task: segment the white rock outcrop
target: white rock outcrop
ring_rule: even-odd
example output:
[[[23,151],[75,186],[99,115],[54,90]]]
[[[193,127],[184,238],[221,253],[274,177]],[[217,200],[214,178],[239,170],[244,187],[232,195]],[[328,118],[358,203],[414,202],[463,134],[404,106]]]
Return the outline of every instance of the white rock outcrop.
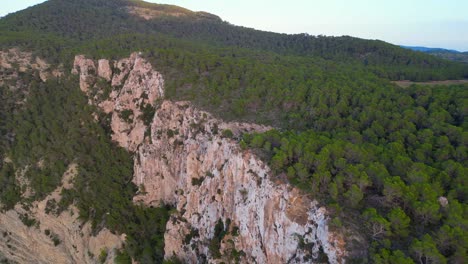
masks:
[[[94,82],[94,81],[96,74],[96,68],[92,59],[87,59],[82,55],[78,55],[80,56],[76,56],[74,62],[72,70],[73,75],[74,74],[79,74],[80,80],[80,88],[84,93],[88,92],[89,87],[92,82]]]
[[[105,59],[100,59],[98,62],[98,76],[105,79],[105,80],[110,81],[112,77],[112,70],[110,66],[109,61]]]
[[[137,146],[143,142],[146,127],[144,123],[144,109],[149,106],[153,107],[157,99],[164,97],[164,81],[160,73],[154,70],[150,63],[146,62],[138,53],[132,53],[130,57],[113,62],[114,68],[114,75],[109,65],[112,63],[104,59],[98,60],[98,76],[111,82],[112,91],[107,99],[100,101],[96,98],[90,98],[90,102],[99,105],[105,113],[111,113],[111,126],[113,133],[112,138],[122,146],[132,151],[136,150]],[[94,89],[99,89],[96,83],[96,75],[91,74],[95,71],[94,61],[81,55],[76,56],[72,73],[80,75],[80,84],[81,90],[90,95],[90,86]],[[100,94],[101,90],[95,93]]]
[[[164,82],[162,76],[151,68],[150,64],[135,53],[129,57],[114,63],[114,72],[110,83],[113,89],[108,98],[101,102],[91,101],[98,104],[105,112],[112,114],[111,125],[114,140],[134,153],[134,183],[140,187],[140,193],[134,198],[134,202],[149,205],[170,204],[178,210],[168,222],[165,237],[165,249],[166,257],[176,256],[186,262],[195,263],[206,259],[211,263],[219,262],[212,249],[220,250],[223,262],[238,259],[243,263],[313,263],[327,261],[331,263],[344,263],[346,252],[343,236],[328,229],[327,210],[292,186],[275,179],[268,166],[250,151],[241,149],[236,138],[242,133],[255,131],[262,132],[271,128],[253,124],[235,123],[226,123],[213,117],[209,113],[198,110],[189,103],[164,101],[157,105],[155,101],[164,97]],[[140,117],[144,105],[156,106],[156,112],[148,128]],[[212,246],[216,225],[221,221],[225,227],[226,233],[218,245]],[[224,129],[233,130],[234,138],[222,137]],[[77,56],[77,60],[89,65],[85,58]],[[129,114],[127,121],[122,116],[122,112]]]
[[[248,150],[242,150],[234,139],[222,137],[220,127],[231,128],[239,133],[248,132],[251,128],[245,124],[241,130],[238,124],[223,123],[205,112],[197,110],[186,102],[174,102],[165,101],[156,113],[151,128],[151,140],[141,145],[136,152],[134,171],[134,182],[139,186],[144,186],[144,193],[136,196],[134,200],[149,205],[156,205],[162,202],[174,205],[179,213],[169,221],[167,227],[165,251],[167,257],[174,255],[190,263],[199,261],[202,254],[210,258],[211,254],[208,246],[213,237],[216,223],[220,220],[225,224],[229,223],[228,231],[238,230],[238,235],[227,235],[221,244],[222,256],[229,256],[234,251],[243,252],[243,262],[272,263],[311,263],[326,255],[330,263],[342,263],[345,255],[343,238],[328,230],[326,209],[288,185],[280,182],[273,182],[270,168]],[[199,234],[188,242],[186,238],[193,229]],[[261,131],[269,129],[260,126]]]

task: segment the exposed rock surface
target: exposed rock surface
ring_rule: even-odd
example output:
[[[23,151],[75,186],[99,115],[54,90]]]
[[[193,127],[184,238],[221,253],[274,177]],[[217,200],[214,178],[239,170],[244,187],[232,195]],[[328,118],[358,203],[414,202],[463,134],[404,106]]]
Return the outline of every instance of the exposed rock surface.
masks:
[[[70,180],[76,172],[76,165],[72,165],[65,174],[62,181],[62,186],[59,187],[42,201],[38,201],[33,203],[30,209],[26,211],[22,206],[17,205],[14,210],[10,210],[4,213],[0,214],[0,251],[8,260],[20,263],[95,263],[102,249],[108,250],[109,256],[106,263],[112,263],[113,257],[113,249],[121,247],[125,237],[120,237],[113,234],[107,229],[102,230],[95,236],[92,235],[90,223],[82,223],[78,218],[78,210],[72,206],[67,210],[58,215],[52,213],[46,214],[46,204],[50,200],[60,201],[60,193],[63,188],[71,188]],[[21,216],[26,214],[31,219],[35,219],[36,223],[30,227],[26,226],[21,220]],[[54,236],[56,240],[55,245],[53,240]]]
[[[86,59],[84,55],[80,55],[75,57],[74,63],[72,71],[73,74],[79,74],[80,80],[80,88],[83,92],[87,93],[90,85],[90,84],[94,82],[95,78],[96,70],[93,60],[89,59]]]
[[[144,110],[154,106],[156,99],[164,97],[164,91],[163,89],[164,81],[161,75],[152,68],[151,64],[147,62],[137,53],[132,53],[130,57],[113,62],[114,72],[113,76],[110,66],[111,62],[103,59],[99,60],[98,65],[98,75],[106,80],[111,81],[112,90],[106,99],[99,101],[96,95],[90,102],[99,105],[105,113],[111,113],[111,126],[114,133],[112,138],[124,147],[131,151],[135,151],[137,146],[143,142],[144,136],[146,129],[144,117]],[[81,56],[76,56],[72,73],[80,75],[80,86],[82,90],[90,95],[90,88],[97,89],[101,89],[96,82],[95,65],[93,60]],[[98,94],[103,91],[97,91],[96,94]]]
[[[110,66],[109,61],[105,59],[102,59],[98,61],[98,76],[105,79],[105,80],[110,81],[112,77],[112,70]]]
[[[10,80],[16,82],[12,85],[12,89],[13,88],[17,87],[16,81],[20,81],[19,76],[20,74],[28,72],[37,72],[41,81],[45,82],[50,76],[58,77],[63,75],[63,71],[61,66],[57,68],[53,68],[44,60],[38,57],[33,56],[31,52],[25,52],[15,48],[7,50],[0,51],[0,85],[2,85]]]
[[[137,16],[146,20],[150,20],[158,18],[171,16],[176,17],[189,17],[192,19],[204,19],[216,21],[221,21],[221,18],[215,15],[205,12],[194,12],[187,9],[170,7],[168,9],[166,5],[151,4],[146,6],[129,6],[126,8],[129,14]]]
[[[112,113],[111,126],[114,140],[131,151],[135,151],[134,181],[140,188],[140,194],[134,198],[135,202],[158,206],[161,202],[173,205],[178,211],[168,223],[165,238],[166,257],[176,256],[191,263],[207,258],[212,263],[218,262],[216,257],[218,249],[226,262],[238,258],[244,263],[312,263],[327,260],[331,263],[343,263],[346,255],[344,240],[341,235],[328,230],[327,210],[291,186],[280,182],[273,182],[274,177],[266,164],[248,150],[242,150],[235,138],[244,132],[264,131],[270,128],[251,124],[225,123],[212,117],[209,113],[198,110],[186,102],[175,102],[165,101],[159,106],[154,102],[163,96],[163,78],[135,52],[130,58],[115,62],[111,85],[113,89],[108,100],[98,101],[92,98],[90,103],[96,103],[107,113]],[[142,107],[148,104],[157,108],[149,130],[141,119]],[[78,55],[75,65],[84,64],[84,70],[89,69],[90,61]],[[96,82],[87,71],[85,80],[88,88]],[[230,129],[234,134],[234,139],[221,136],[224,129]],[[123,111],[129,114],[126,122],[122,116]],[[219,225],[225,226],[225,232],[219,232]],[[220,243],[216,243],[214,236],[220,236]]]
[[[239,133],[256,129],[265,130],[269,128],[232,123],[223,123],[211,117],[208,113],[196,110],[189,103],[165,101],[156,113],[151,128],[151,143],[145,143],[139,147],[136,154],[134,170],[134,182],[140,186],[144,186],[145,193],[135,197],[135,201],[151,205],[163,202],[175,205],[179,213],[168,222],[165,238],[166,244],[165,251],[167,257],[175,255],[191,263],[196,262],[202,254],[209,258],[213,255],[208,249],[215,232],[215,225],[221,219],[229,232],[220,246],[223,256],[234,256],[233,251],[244,252],[243,262],[272,263],[300,263],[313,262],[319,259],[321,250],[325,253],[331,263],[342,262],[345,253],[343,241],[341,237],[328,231],[326,209],[304,196],[297,190],[285,184],[272,182],[270,169],[252,153],[239,147],[236,140],[221,137],[221,127],[231,128]],[[186,239],[193,229],[199,234],[190,240]],[[231,234],[238,228],[238,236]]]

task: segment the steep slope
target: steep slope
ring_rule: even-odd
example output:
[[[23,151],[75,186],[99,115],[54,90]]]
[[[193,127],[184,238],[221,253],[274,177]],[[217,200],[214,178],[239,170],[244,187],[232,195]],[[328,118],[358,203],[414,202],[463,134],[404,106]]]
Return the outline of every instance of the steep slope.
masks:
[[[91,103],[96,104],[102,108],[105,114],[111,114],[111,128],[113,132],[112,139],[116,141],[123,147],[133,152],[143,141],[146,131],[145,121],[152,118],[154,104],[164,96],[164,81],[160,73],[153,70],[151,65],[135,53],[127,59],[123,59],[116,62],[112,67],[117,74],[113,74],[108,60],[105,59],[99,60],[97,68],[93,61],[82,56],[76,57],[72,73],[80,75],[80,87],[82,91],[89,94],[90,86],[95,84],[97,77],[101,77],[111,85],[115,89],[107,95],[102,95],[103,91],[99,87],[93,86],[94,90],[97,90],[93,98],[90,98]],[[93,75],[97,72],[98,76]]]
[[[131,200],[137,188],[131,183],[133,162],[129,153],[111,142],[110,136],[104,130],[105,116],[97,123],[96,109],[88,104],[88,100],[79,87],[79,79],[71,77],[66,74],[57,79],[41,80],[39,70],[29,71],[16,81],[4,79],[9,86],[1,86],[2,96],[5,95],[5,108],[9,112],[2,112],[7,118],[2,122],[2,159],[0,165],[1,228],[10,232],[5,234],[2,246],[3,255],[10,259],[28,264],[28,256],[36,256],[39,262],[52,263],[60,262],[69,263],[92,263],[99,258],[109,257],[111,263],[114,256],[129,260],[129,254],[136,259],[148,262],[160,262],[164,256],[163,247],[163,238],[166,222],[169,215],[167,208],[147,208],[133,204]],[[111,233],[126,234],[124,254],[115,249],[120,247],[102,243],[95,247],[93,243],[103,230],[109,242],[116,241]],[[70,182],[62,178],[68,166],[77,166],[76,175],[71,181],[74,187],[60,188],[61,181]],[[30,67],[31,58],[27,56],[28,60],[24,60],[26,68]],[[40,247],[33,244],[42,240],[46,242]],[[13,61],[13,57],[9,56],[11,65],[20,65]],[[152,250],[144,252],[145,248],[150,246]],[[20,71],[14,67],[10,68],[14,72]],[[17,52],[13,54],[31,54]]]
[[[346,254],[344,240],[339,234],[328,232],[328,218],[326,209],[286,184],[272,181],[273,176],[268,167],[249,151],[242,151],[236,141],[222,136],[222,132],[228,129],[235,131],[234,137],[239,137],[240,133],[265,130],[246,124],[227,124],[214,119],[207,113],[198,111],[184,101],[174,103],[165,101],[157,111],[152,124],[151,143],[142,145],[137,151],[135,167],[135,184],[144,187],[145,193],[134,198],[137,202],[142,201],[149,205],[164,201],[175,205],[179,212],[169,220],[165,237],[165,248],[166,256],[174,255],[190,263],[202,260],[204,255],[213,260],[222,256],[228,261],[234,261],[239,252],[243,262],[274,263],[313,263],[325,256],[330,263],[342,263]],[[219,134],[213,132],[219,129]],[[173,137],[169,131],[174,131]]]
[[[404,89],[389,83],[389,79],[431,80],[466,77],[466,65],[452,63],[377,41],[367,41],[349,37],[335,38],[277,34],[232,26],[209,14],[192,12],[178,7],[113,0],[53,0],[0,20],[0,45],[6,56],[2,56],[0,122],[0,198],[3,211],[42,202],[60,186],[63,174],[71,164],[78,164],[78,174],[71,189],[62,189],[60,202],[52,207],[61,213],[76,205],[81,221],[89,223],[94,234],[106,228],[112,232],[126,235],[125,247],[116,255],[128,263],[131,257],[142,263],[159,263],[173,252],[188,261],[207,258],[213,262],[236,260],[252,262],[247,256],[265,260],[318,261],[344,261],[348,258],[360,263],[466,262],[468,152],[466,110],[468,92],[466,85],[429,87],[413,85]],[[292,247],[272,247],[271,237]],[[54,68],[66,74],[54,78]],[[301,236],[290,236],[291,232],[300,232]],[[225,260],[215,259],[225,252]],[[73,63],[76,54],[87,54],[80,57]],[[129,56],[136,49],[144,52]]]
[[[166,258],[173,256],[190,263],[201,261],[205,258],[212,262],[221,257],[228,261],[240,260],[244,262],[255,261],[261,263],[313,263],[325,257],[331,263],[342,263],[346,255],[345,242],[342,235],[328,231],[326,209],[297,190],[283,183],[272,181],[273,176],[267,165],[249,151],[241,149],[235,139],[248,132],[263,132],[271,128],[251,124],[227,123],[214,119],[209,113],[197,110],[187,102],[176,102],[164,101],[159,104],[148,128],[150,134],[143,140],[144,130],[136,121],[139,115],[137,111],[144,102],[141,89],[147,87],[147,94],[159,93],[153,100],[162,96],[163,80],[139,55],[135,53],[128,58],[114,63],[119,69],[112,77],[112,86],[124,85],[121,90],[98,104],[112,114],[111,124],[114,139],[122,146],[134,152],[134,183],[140,187],[140,194],[133,199],[152,207],[164,203],[173,205],[178,211],[168,222],[165,237],[165,250]],[[81,86],[89,95],[97,76],[92,76],[95,62],[78,55],[75,59],[74,73],[81,75]],[[121,123],[125,121],[117,112],[132,111],[126,129],[121,130]],[[107,107],[112,102],[119,107]],[[105,76],[99,70],[96,75]],[[119,79],[127,79],[122,84]],[[147,83],[153,83],[149,88]]]
[[[102,251],[108,253],[108,257],[104,259],[105,263],[113,263],[115,249],[121,248],[125,240],[124,236],[120,237],[105,229],[93,235],[90,223],[83,223],[79,218],[79,212],[77,208],[72,206],[66,211],[56,214],[49,212],[51,203],[59,203],[62,198],[60,194],[64,188],[69,189],[73,187],[70,183],[76,175],[78,167],[74,163],[65,173],[62,180],[62,184],[42,201],[37,201],[31,204],[32,209],[17,205],[14,209],[0,214],[0,232],[3,234],[0,239],[0,250],[6,258],[14,263],[93,263],[98,259]]]

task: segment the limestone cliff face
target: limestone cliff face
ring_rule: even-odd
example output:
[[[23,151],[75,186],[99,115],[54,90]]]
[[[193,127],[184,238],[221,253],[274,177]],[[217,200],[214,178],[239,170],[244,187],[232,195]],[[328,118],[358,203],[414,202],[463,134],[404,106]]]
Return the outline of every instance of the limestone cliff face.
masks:
[[[122,146],[132,151],[136,150],[137,146],[143,142],[146,127],[144,123],[144,110],[154,106],[156,99],[164,97],[164,93],[163,89],[164,81],[161,74],[153,70],[151,64],[142,59],[138,53],[133,53],[130,57],[118,61],[112,62],[104,59],[98,60],[98,67],[96,72],[95,62],[82,56],[76,56],[72,73],[80,75],[80,89],[89,95],[91,94],[90,88],[98,89],[97,95],[90,99],[90,103],[96,104],[102,108],[105,113],[111,114],[111,128],[114,133],[112,138]],[[98,77],[111,82],[112,90],[107,98],[103,100],[99,100],[100,91],[97,83]],[[110,65],[114,65],[112,70]]]
[[[109,81],[114,89],[107,100],[97,102],[91,98],[90,102],[98,105],[106,112],[112,114],[111,124],[114,139],[122,146],[135,153],[133,182],[141,189],[133,201],[148,205],[171,204],[179,211],[173,215],[168,223],[165,238],[166,257],[175,256],[191,264],[206,259],[212,263],[239,260],[243,263],[314,263],[318,262],[343,263],[346,252],[342,235],[329,231],[327,210],[288,184],[277,181],[268,166],[248,150],[240,149],[237,138],[244,132],[265,131],[270,128],[252,124],[226,123],[213,117],[208,113],[198,110],[189,103],[164,101],[159,105],[154,101],[163,97],[163,78],[137,54],[132,54],[130,58],[113,63],[115,71],[111,78],[98,69],[99,76]],[[141,106],[147,104],[157,108],[148,128],[140,118]],[[77,71],[81,69],[92,69],[91,63],[86,58],[77,56],[75,63]],[[86,83],[81,86],[88,92],[97,78],[88,71],[83,79]],[[127,122],[118,112],[133,113]],[[228,129],[234,133],[232,137],[223,132]]]
[[[173,216],[167,226],[165,251],[167,256],[175,255],[194,264],[202,254],[210,258],[214,255],[208,248],[214,235],[217,222],[221,220],[228,233],[220,244],[221,255],[234,257],[235,252],[243,252],[242,257],[243,262],[272,263],[298,263],[313,262],[319,258],[322,250],[332,264],[341,262],[344,255],[343,244],[338,236],[328,231],[326,209],[304,196],[297,190],[285,184],[272,182],[270,169],[248,150],[242,150],[235,139],[221,137],[223,129],[230,129],[238,133],[267,130],[267,127],[250,126],[245,124],[241,127],[234,123],[224,123],[211,117],[208,113],[196,110],[189,103],[165,101],[156,113],[151,128],[151,143],[144,143],[138,149],[135,160],[135,175],[134,182],[139,186],[143,185],[145,193],[138,195],[134,201],[152,205],[162,201],[174,205],[179,213]],[[191,232],[198,234],[188,238]]]
[[[113,263],[114,253],[114,249],[121,247],[125,238],[112,234],[109,230],[105,229],[101,230],[97,235],[93,235],[90,223],[84,223],[78,219],[79,214],[78,209],[72,206],[65,211],[57,215],[47,211],[47,203],[53,200],[58,203],[61,199],[60,194],[63,188],[71,188],[70,181],[75,174],[77,169],[77,165],[72,165],[65,174],[62,181],[62,185],[44,199],[45,200],[33,202],[26,210],[22,205],[17,205],[14,209],[0,214],[0,252],[10,261],[14,263],[96,263],[101,251],[104,250],[109,253],[105,263]],[[20,219],[26,215],[30,219],[34,219],[36,223],[31,226],[25,225]]]
[[[80,80],[80,88],[83,92],[87,92],[89,88],[90,83],[94,82],[96,70],[94,63],[91,59],[86,59],[84,56],[80,55],[81,56],[76,56],[75,59],[72,71],[73,74],[79,74]]]

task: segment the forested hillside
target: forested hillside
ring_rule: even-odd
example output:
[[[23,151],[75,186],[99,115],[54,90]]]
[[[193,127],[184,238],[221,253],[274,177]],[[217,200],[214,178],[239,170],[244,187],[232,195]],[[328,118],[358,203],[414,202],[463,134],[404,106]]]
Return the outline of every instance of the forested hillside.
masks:
[[[463,263],[466,259],[467,239],[467,175],[468,157],[466,123],[467,86],[436,87],[412,87],[405,91],[396,92],[382,91],[380,100],[376,92],[371,99],[367,94],[354,94],[348,102],[367,102],[347,109],[353,112],[348,118],[337,110],[327,109],[334,113],[314,122],[314,129],[300,132],[294,131],[281,132],[273,131],[262,134],[245,135],[242,142],[247,146],[257,148],[265,157],[277,174],[285,173],[289,181],[323,201],[333,208],[337,217],[334,223],[338,228],[342,227],[342,220],[362,226],[361,230],[369,235],[372,263],[413,263],[403,255],[424,259],[424,263],[446,263],[448,258],[449,263]],[[322,96],[322,102],[332,100],[333,109],[341,109],[342,102],[334,103],[333,94]]]
[[[17,45],[40,49],[49,57],[56,57],[63,54],[64,49],[94,40],[123,34],[136,33],[148,35],[164,35],[212,46],[240,48],[271,52],[284,55],[295,55],[320,58],[349,63],[357,63],[382,77],[394,80],[407,79],[419,81],[463,78],[468,76],[468,71],[466,65],[450,62],[419,53],[414,52],[381,41],[367,40],[350,37],[340,37],[310,36],[306,34],[289,35],[266,32],[234,26],[211,15],[202,15],[185,10],[179,11],[186,15],[179,16],[163,15],[178,9],[173,6],[150,6],[162,12],[160,16],[147,20],[128,11],[131,7],[148,7],[141,1],[114,0],[110,1],[94,0],[73,1],[69,0],[50,0],[45,3],[18,13],[6,16],[0,25],[3,35],[0,41],[6,45]]]
[[[253,149],[270,164],[278,178],[296,185],[331,209],[334,229],[357,229],[367,237],[369,246],[365,257],[359,256],[356,263],[465,263],[468,257],[468,121],[468,86],[412,87],[401,89],[388,80],[408,80],[420,81],[468,78],[468,66],[404,49],[384,42],[352,38],[278,34],[234,26],[213,15],[193,12],[173,6],[151,5],[138,1],[114,0],[50,0],[45,3],[0,19],[0,49],[5,50],[15,47],[32,52],[56,66],[62,63],[68,73],[75,54],[85,54],[92,57],[114,59],[123,57],[134,51],[140,51],[165,78],[165,97],[171,100],[186,100],[227,120],[239,120],[271,125],[277,129],[263,134],[245,134],[239,141],[242,147]],[[78,80],[67,75],[42,84],[37,77],[26,80],[27,100],[21,105],[22,96],[5,85],[0,87],[0,158],[9,157],[12,163],[0,163],[0,196],[4,209],[12,208],[21,198],[21,192],[14,179],[15,170],[30,164],[27,175],[34,191],[34,199],[42,198],[59,184],[61,176],[71,162],[78,162],[81,167],[74,190],[64,192],[61,204],[50,205],[57,213],[72,203],[77,205],[84,220],[92,220],[95,229],[106,227],[116,232],[127,234],[127,248],[119,257],[125,262],[131,256],[145,264],[162,260],[165,224],[169,215],[169,208],[145,208],[133,205],[131,200],[137,189],[130,181],[132,174],[131,155],[111,142],[105,117],[98,123],[94,123],[90,113],[95,112],[79,89]],[[158,16],[148,20],[129,12],[130,7],[148,8],[157,11]]]
[[[115,232],[127,234],[126,251],[121,258],[129,255],[148,264],[163,260],[163,236],[168,215],[168,208],[146,208],[132,204],[132,198],[138,188],[131,183],[133,162],[129,153],[111,141],[105,124],[94,122],[91,114],[98,110],[87,104],[87,98],[79,88],[77,79],[64,78],[43,83],[36,79],[32,81],[27,89],[29,90],[28,103],[23,107],[14,111],[2,111],[8,126],[15,137],[8,150],[8,156],[12,162],[4,163],[0,171],[0,199],[2,203],[2,210],[10,209],[19,201],[26,204],[42,199],[59,185],[63,174],[71,163],[79,163],[79,173],[74,182],[75,188],[71,190],[64,189],[60,203],[47,203],[47,211],[57,215],[71,204],[75,204],[80,209],[80,219],[91,221],[95,231],[106,227]],[[21,194],[25,190],[20,190],[15,180],[15,170],[26,166],[25,175],[32,190],[32,196],[22,200]],[[2,91],[8,91],[8,87],[1,87]],[[4,125],[0,128],[8,131]],[[5,99],[12,98],[5,95]]]

